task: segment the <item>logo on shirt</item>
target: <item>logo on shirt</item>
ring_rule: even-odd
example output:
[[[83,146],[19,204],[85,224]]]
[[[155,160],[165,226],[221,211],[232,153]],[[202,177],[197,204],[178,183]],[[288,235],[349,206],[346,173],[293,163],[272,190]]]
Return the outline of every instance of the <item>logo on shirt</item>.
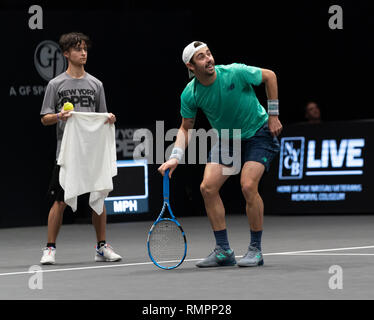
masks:
[[[96,91],[92,89],[85,89],[81,88],[83,89],[70,89],[62,90],[57,93],[58,99],[58,104],[61,108],[65,102],[70,102],[75,106],[79,106],[85,108],[95,107],[96,103],[95,97]]]
[[[35,50],[34,57],[34,62],[36,69],[41,77],[45,80],[48,81],[54,78],[58,75],[62,73],[66,68],[66,60],[61,51],[58,44],[54,42],[49,40],[45,40],[38,44]]]

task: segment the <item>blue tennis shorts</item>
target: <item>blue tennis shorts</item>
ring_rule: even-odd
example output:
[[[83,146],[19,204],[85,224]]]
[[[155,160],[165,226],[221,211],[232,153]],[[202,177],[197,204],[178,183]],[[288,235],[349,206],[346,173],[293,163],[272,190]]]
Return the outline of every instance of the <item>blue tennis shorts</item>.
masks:
[[[240,164],[241,168],[246,161],[255,161],[264,165],[266,170],[269,172],[270,164],[280,150],[280,145],[277,137],[272,136],[268,127],[267,121],[251,138],[239,140],[234,143],[233,139],[223,140],[225,139],[218,139],[217,143],[212,148],[209,154],[207,162],[210,163],[219,163],[230,167],[236,164]]]

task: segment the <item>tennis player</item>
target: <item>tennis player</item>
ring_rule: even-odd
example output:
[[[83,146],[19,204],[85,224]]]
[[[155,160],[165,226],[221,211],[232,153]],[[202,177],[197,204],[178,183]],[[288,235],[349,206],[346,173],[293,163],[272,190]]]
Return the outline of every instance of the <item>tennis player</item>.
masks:
[[[53,79],[48,83],[41,111],[41,121],[43,125],[47,126],[56,124],[57,130],[57,143],[56,160],[58,158],[65,125],[71,115],[70,112],[64,111],[62,108],[65,102],[71,102],[74,106],[74,111],[89,112],[107,112],[103,83],[85,71],[84,67],[87,60],[87,50],[91,43],[89,37],[81,33],[72,32],[61,36],[59,42],[61,50],[68,61],[68,67],[66,71]],[[66,205],[64,202],[64,191],[59,182],[59,172],[60,168],[56,161],[48,193],[53,204],[50,210],[48,220],[48,240],[41,259],[41,264],[54,264],[56,252],[56,239],[63,219],[63,215]],[[115,253],[110,245],[106,244],[106,211],[104,206],[104,210],[100,216],[94,210],[92,213],[92,222],[96,230],[97,243],[96,250],[95,261],[117,261],[121,260],[121,256]],[[116,120],[115,114],[109,113],[107,123],[113,124]]]
[[[170,176],[182,159],[185,147],[188,143],[188,130],[193,128],[196,114],[198,108],[202,109],[211,125],[220,134],[222,129],[230,129],[229,145],[221,139],[211,149],[205,169],[203,180],[200,187],[206,209],[216,240],[216,247],[210,255],[195,265],[199,267],[231,266],[236,264],[234,252],[230,247],[227,234],[225,216],[225,209],[219,193],[220,189],[229,176],[223,169],[228,167],[222,156],[229,154],[240,158],[241,180],[241,189],[246,202],[246,211],[250,228],[250,241],[248,250],[237,264],[242,267],[246,267],[264,265],[261,246],[264,204],[258,192],[258,184],[265,170],[269,170],[270,163],[279,151],[279,143],[277,137],[283,129],[279,119],[277,79],[274,71],[235,63],[228,65],[216,65],[212,53],[204,42],[194,41],[184,48],[182,58],[188,69],[190,77],[195,77],[187,85],[181,95],[181,108],[182,122],[170,159],[159,167],[159,171],[164,175],[166,170],[170,168]],[[252,87],[264,83],[268,100],[267,112],[260,104]],[[236,154],[233,139],[240,139],[240,154]],[[233,129],[241,129],[240,136],[233,136]]]

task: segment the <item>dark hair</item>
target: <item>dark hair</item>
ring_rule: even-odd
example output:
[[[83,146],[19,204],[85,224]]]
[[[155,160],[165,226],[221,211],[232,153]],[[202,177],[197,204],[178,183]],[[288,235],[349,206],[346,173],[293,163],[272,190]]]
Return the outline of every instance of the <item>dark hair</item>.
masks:
[[[203,42],[197,41],[196,41],[195,40],[194,45],[195,48],[203,44],[201,43]],[[193,60],[193,58],[192,56],[189,62],[191,62],[189,63],[195,64]]]
[[[87,46],[87,48],[91,48],[91,42],[88,36],[82,33],[78,32],[72,32],[65,34],[61,35],[60,39],[59,40],[59,44],[62,51],[63,52],[67,51],[71,48],[79,47],[83,40]]]

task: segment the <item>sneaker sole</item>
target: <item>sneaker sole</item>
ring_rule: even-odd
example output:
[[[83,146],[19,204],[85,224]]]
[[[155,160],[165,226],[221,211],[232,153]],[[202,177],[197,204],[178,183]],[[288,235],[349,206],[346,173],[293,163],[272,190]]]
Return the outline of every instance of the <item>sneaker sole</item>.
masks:
[[[123,259],[121,258],[113,259],[109,259],[101,257],[95,256],[95,261],[98,262],[113,262],[120,261]]]
[[[240,267],[253,267],[262,266],[264,265],[264,261],[262,259],[259,263],[253,264],[240,264],[240,261],[237,265]]]
[[[228,265],[222,265],[208,266],[199,266],[195,265],[199,268],[211,268],[226,267],[235,266],[235,264],[230,265],[232,264]]]
[[[40,264],[45,265],[53,265],[56,263],[54,262],[40,262]]]
[[[234,263],[225,263],[221,264],[209,265],[200,265],[196,264],[197,267],[202,268],[217,267],[224,267],[235,266],[236,264],[236,262],[232,262]]]

